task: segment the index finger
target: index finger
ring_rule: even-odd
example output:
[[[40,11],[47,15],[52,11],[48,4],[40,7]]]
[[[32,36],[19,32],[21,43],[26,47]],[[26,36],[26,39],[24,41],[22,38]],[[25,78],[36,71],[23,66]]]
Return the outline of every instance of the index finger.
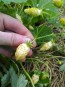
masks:
[[[29,38],[34,39],[33,35],[30,33],[30,32],[21,22],[14,18],[10,16],[4,14],[3,16],[3,20],[5,29],[11,30],[17,33],[28,36]]]
[[[32,40],[34,39],[33,35],[31,33],[21,22],[14,18],[10,16],[3,14],[2,18],[3,16],[3,24],[5,25],[3,25],[5,29],[13,31],[19,34],[25,35],[26,36]],[[34,40],[34,48],[36,46],[36,42]]]

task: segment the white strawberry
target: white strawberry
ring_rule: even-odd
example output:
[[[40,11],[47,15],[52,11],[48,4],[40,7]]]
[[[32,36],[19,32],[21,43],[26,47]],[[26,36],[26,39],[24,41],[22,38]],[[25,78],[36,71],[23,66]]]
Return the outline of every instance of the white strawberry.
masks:
[[[33,84],[37,84],[37,83],[39,80],[39,75],[33,74],[32,79]]]
[[[16,60],[21,60],[25,58],[28,54],[30,50],[30,47],[25,43],[23,43],[19,45],[16,50],[15,54]]]
[[[41,46],[40,51],[46,51],[52,48],[53,44],[51,41],[48,42],[42,45],[42,48]]]
[[[24,12],[32,16],[36,17],[42,14],[42,10],[34,7],[30,8],[28,8],[24,10]]]

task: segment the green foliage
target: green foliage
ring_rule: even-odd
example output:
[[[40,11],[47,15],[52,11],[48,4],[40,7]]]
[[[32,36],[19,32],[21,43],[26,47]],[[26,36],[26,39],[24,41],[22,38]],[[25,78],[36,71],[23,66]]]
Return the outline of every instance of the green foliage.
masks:
[[[38,7],[42,9],[46,7],[51,1],[52,0],[39,0],[39,1],[38,5],[39,3]]]
[[[7,73],[2,77],[1,82],[1,87],[6,87],[7,86],[10,79],[10,75],[8,70]]]
[[[8,86],[11,82],[11,87],[26,87],[28,81],[26,80],[25,76],[21,74],[19,75],[17,75],[13,67],[10,67],[9,71],[7,71],[7,72],[1,79],[1,87],[7,87],[7,84]]]
[[[63,63],[60,67],[60,71],[65,71],[65,63]]]
[[[40,83],[44,85],[44,87],[45,87],[49,86],[47,87],[51,86],[48,84],[50,84],[49,73],[45,71],[43,71],[40,76]]]
[[[52,32],[52,31],[51,27],[47,26],[43,24],[44,25],[38,26],[40,27],[34,28],[36,29],[32,31],[32,32],[34,36],[37,41],[38,44],[43,44],[41,43],[46,42],[52,40],[55,36]]]
[[[17,87],[26,87],[28,81],[26,80],[24,75],[20,74],[17,84]]]
[[[11,67],[9,71],[10,72],[11,82],[11,87],[17,87],[17,82],[18,78],[17,74],[16,74],[14,69]]]
[[[18,3],[22,3],[28,1],[26,0],[0,0],[1,1],[2,1],[6,4],[10,4],[11,2]]]
[[[37,87],[44,87],[42,83],[41,85],[40,83],[35,86]]]

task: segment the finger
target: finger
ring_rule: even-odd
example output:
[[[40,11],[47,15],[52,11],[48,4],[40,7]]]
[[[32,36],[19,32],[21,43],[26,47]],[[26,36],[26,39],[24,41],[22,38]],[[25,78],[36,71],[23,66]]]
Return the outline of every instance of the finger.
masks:
[[[28,56],[31,56],[33,53],[31,49],[30,52],[29,51]]]
[[[33,40],[34,38],[30,31],[19,21],[18,20],[11,17],[7,15],[3,15],[3,19],[4,27],[9,30],[11,30],[19,34],[20,34],[24,35]],[[36,42],[34,41],[33,43],[33,47],[35,47],[36,46]]]
[[[26,58],[25,58],[20,61],[24,62],[26,61]]]
[[[0,45],[6,45],[13,46],[17,46],[22,43],[26,43],[28,41],[32,41],[30,39],[23,35],[21,35],[14,33],[2,32],[0,30]]]

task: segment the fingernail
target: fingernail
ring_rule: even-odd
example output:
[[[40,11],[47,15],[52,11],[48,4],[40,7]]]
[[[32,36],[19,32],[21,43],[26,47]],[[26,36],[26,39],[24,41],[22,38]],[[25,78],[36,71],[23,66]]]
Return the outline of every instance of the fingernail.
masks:
[[[25,40],[25,42],[30,42],[32,40],[30,38],[26,37]]]
[[[32,42],[32,48],[36,47],[36,41],[34,39],[32,40],[29,38],[25,36],[25,40],[24,38],[26,44],[26,42]]]

